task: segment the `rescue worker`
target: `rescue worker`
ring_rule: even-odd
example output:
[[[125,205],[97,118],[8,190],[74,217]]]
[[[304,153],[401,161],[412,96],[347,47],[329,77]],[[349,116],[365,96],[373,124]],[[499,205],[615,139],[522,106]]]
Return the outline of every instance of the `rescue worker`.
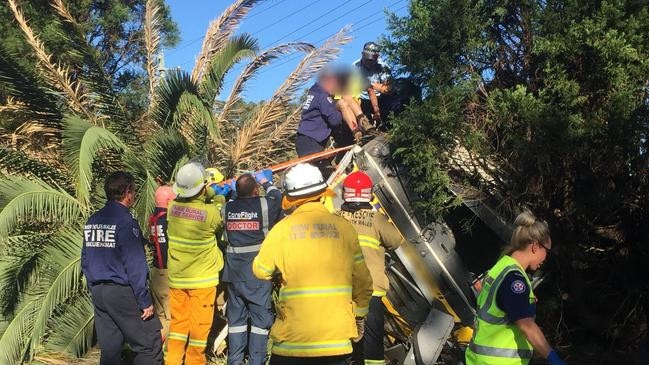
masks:
[[[191,162],[179,168],[173,190],[179,196],[169,204],[167,216],[169,248],[168,255],[168,270],[170,293],[171,322],[166,346],[165,361],[166,365],[184,365],[206,364],[205,351],[207,339],[213,319],[216,288],[219,282],[219,272],[223,266],[223,256],[217,245],[216,232],[223,226],[220,212],[225,201],[222,195],[214,196],[213,189],[207,189],[207,175],[202,165],[195,162]]]
[[[371,204],[373,183],[370,177],[362,171],[356,171],[346,177],[343,183],[343,203],[338,214],[350,222],[357,232],[361,248],[373,282],[373,291],[365,326],[363,340],[354,346],[354,358],[358,364],[363,362],[367,365],[384,364],[384,307],[382,299],[387,293],[389,282],[385,270],[385,249],[393,250],[399,247],[403,241],[402,236],[386,216],[374,210]]]
[[[159,317],[161,321],[163,338],[167,337],[169,325],[171,318],[169,306],[169,288],[167,270],[167,255],[168,249],[167,226],[167,209],[169,202],[175,199],[176,195],[171,186],[164,185],[155,190],[155,208],[153,213],[149,219],[150,237],[149,241],[153,249],[153,255],[151,271],[151,290],[156,313]]]
[[[335,133],[337,138],[336,143],[340,147],[354,143],[354,138],[361,140],[362,133],[355,124],[344,126],[342,114],[337,108],[333,98],[334,94],[339,91],[340,85],[338,75],[332,69],[326,69],[319,77],[317,82],[309,89],[307,97],[302,110],[301,119],[298,126],[296,139],[295,140],[296,150],[299,157],[323,151],[329,138],[334,130],[345,127],[350,131],[353,138],[345,138],[342,132]]]
[[[225,267],[222,280],[228,284],[228,303],[226,309],[228,324],[228,353],[227,364],[232,365],[244,365],[245,348],[248,348],[249,358],[248,365],[264,365],[267,360],[268,333],[273,321],[271,309],[271,294],[272,286],[270,282],[257,279],[252,272],[252,262],[268,232],[280,218],[282,194],[278,188],[272,185],[272,174],[270,170],[265,170],[254,175],[248,174],[241,175],[236,181],[237,197],[226,204],[224,217],[228,242]],[[266,190],[266,196],[260,198],[258,182]],[[247,327],[250,319],[250,331]]]
[[[377,126],[386,120],[391,111],[397,113],[402,110],[402,105],[400,97],[394,91],[391,86],[391,82],[392,76],[389,68],[379,57],[381,49],[379,45],[374,42],[368,42],[364,44],[361,58],[353,64],[360,72],[367,84],[361,96],[361,107],[363,111]]]
[[[514,229],[510,243],[503,251],[503,255],[493,268],[489,270],[483,282],[481,291],[478,297],[478,309],[474,334],[466,352],[466,365],[525,365],[529,363],[535,350],[552,365],[565,365],[556,352],[551,348],[539,326],[535,323],[536,301],[526,270],[536,270],[541,266],[549,252],[552,244],[547,223],[538,219],[530,211],[519,214],[514,223]]]
[[[155,312],[147,285],[148,267],[140,227],[128,209],[136,202],[136,190],[133,176],[125,172],[114,172],[105,179],[104,188],[107,201],[105,206],[90,217],[85,226],[81,256],[81,267],[90,289],[95,315],[95,326],[97,337],[101,350],[100,365],[121,365],[121,351],[125,340],[135,354],[134,365],[162,364],[162,343],[160,333],[161,325]]]
[[[372,290],[372,282],[358,242],[358,235],[350,223],[343,218],[330,213],[322,203],[324,197],[335,195],[328,188],[318,168],[309,164],[298,164],[287,172],[284,179],[285,194],[282,205],[284,209],[293,212],[277,223],[269,233],[252,265],[253,272],[259,279],[270,280],[279,274],[281,283],[276,311],[277,318],[271,329],[272,349],[270,365],[301,364],[347,364],[352,350],[351,339],[360,340]]]

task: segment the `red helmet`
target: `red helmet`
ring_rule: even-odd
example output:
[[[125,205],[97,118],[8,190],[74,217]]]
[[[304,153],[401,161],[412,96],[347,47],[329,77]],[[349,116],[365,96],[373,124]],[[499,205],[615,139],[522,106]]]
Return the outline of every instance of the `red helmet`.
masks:
[[[365,173],[361,171],[357,171],[352,173],[346,177],[343,183],[343,198],[345,202],[370,202],[372,199],[372,191],[373,183],[370,177]]]

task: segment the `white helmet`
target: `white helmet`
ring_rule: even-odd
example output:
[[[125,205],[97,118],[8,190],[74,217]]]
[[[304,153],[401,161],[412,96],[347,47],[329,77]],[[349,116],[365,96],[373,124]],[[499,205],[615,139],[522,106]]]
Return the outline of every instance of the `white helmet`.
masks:
[[[206,173],[204,168],[201,164],[194,162],[190,162],[190,163],[183,165],[178,171],[176,175],[176,180],[173,186],[173,190],[180,198],[189,198],[197,195],[206,184]]]
[[[297,197],[310,195],[321,192],[327,188],[327,184],[324,180],[322,173],[317,167],[307,163],[300,163],[288,170],[284,178],[283,184],[286,194],[291,197]]]

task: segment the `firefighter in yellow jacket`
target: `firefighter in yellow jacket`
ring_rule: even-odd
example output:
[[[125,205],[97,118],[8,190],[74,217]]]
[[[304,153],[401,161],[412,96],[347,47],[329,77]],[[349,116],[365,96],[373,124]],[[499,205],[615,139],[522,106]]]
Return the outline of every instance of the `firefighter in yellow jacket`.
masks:
[[[358,364],[363,362],[367,365],[384,364],[384,307],[382,299],[387,293],[389,285],[388,277],[385,273],[385,249],[393,250],[399,247],[403,241],[402,236],[386,216],[374,210],[371,204],[373,183],[370,177],[362,171],[358,171],[349,175],[343,182],[343,198],[344,202],[338,214],[350,221],[358,233],[360,245],[367,265],[371,274],[373,282],[373,291],[365,326],[363,340],[354,345],[354,358]]]
[[[352,350],[351,340],[360,338],[372,291],[372,282],[358,240],[358,236],[351,224],[344,219],[329,212],[322,203],[322,197],[333,195],[316,166],[300,163],[288,171],[284,179],[285,196],[283,200],[283,209],[292,211],[291,215],[278,222],[268,234],[257,257],[253,260],[253,272],[258,278],[270,280],[276,275],[281,275],[281,286],[276,320],[271,329],[270,336],[273,342],[270,365],[301,364],[325,364],[330,365],[347,364]]]
[[[184,365],[206,364],[205,349],[213,317],[216,288],[219,282],[219,272],[223,266],[222,252],[217,248],[216,231],[223,225],[220,212],[225,200],[220,194],[213,198],[213,190],[206,186],[207,175],[204,168],[198,163],[191,162],[179,168],[173,188],[178,197],[169,204],[167,217],[168,223],[168,271],[170,295],[171,320],[165,354],[165,364],[170,365]]]

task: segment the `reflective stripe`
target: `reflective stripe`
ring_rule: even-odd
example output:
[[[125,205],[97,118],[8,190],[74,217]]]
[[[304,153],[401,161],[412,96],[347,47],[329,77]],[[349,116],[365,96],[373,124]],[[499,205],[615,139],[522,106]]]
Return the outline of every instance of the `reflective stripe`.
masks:
[[[216,237],[211,238],[204,240],[196,240],[182,239],[175,236],[169,235],[169,246],[173,247],[174,246],[190,248],[207,248],[211,247],[216,246],[217,242]]]
[[[469,345],[469,348],[476,354],[488,356],[508,358],[512,358],[531,359],[533,355],[533,351],[525,349],[516,349],[500,348],[481,345],[476,344],[472,341]]]
[[[247,332],[247,328],[248,329],[246,325],[242,326],[229,326],[228,329],[228,333],[243,333]]]
[[[383,297],[387,295],[386,291],[378,290],[374,290],[372,294],[372,296],[377,297]]]
[[[356,264],[364,262],[364,258],[362,253],[358,253],[354,255],[354,263]]]
[[[361,317],[366,316],[369,312],[369,306],[365,307],[360,307],[356,306],[354,310],[354,314]]]
[[[274,270],[272,270],[261,264],[255,261],[254,263],[255,263],[260,270],[264,272],[268,275],[272,275],[274,272]]]
[[[383,365],[385,364],[385,360],[375,360],[365,359],[364,362],[365,365]]]
[[[275,190],[279,190],[276,186],[272,185],[266,190],[266,194],[270,193],[270,192]]]
[[[197,347],[206,347],[207,343],[207,341],[205,340],[198,340],[189,338],[188,346]]]
[[[495,279],[493,279],[493,283],[490,288],[488,295],[485,301],[483,306],[478,310],[477,316],[482,320],[488,323],[493,324],[504,324],[508,322],[506,316],[502,317],[495,316],[489,312],[494,301],[493,299],[497,292],[499,287],[507,274],[513,271],[518,271],[519,267],[516,265],[509,265],[503,269]]]
[[[168,336],[168,339],[180,340],[181,341],[186,342],[188,338],[188,335],[186,334],[178,333],[174,332],[170,332]]]
[[[262,335],[267,335],[269,334],[269,330],[260,328],[253,326],[251,326],[251,330],[249,331],[253,334]]]
[[[218,274],[213,276],[208,277],[186,278],[178,278],[169,276],[168,280],[171,287],[179,288],[190,289],[194,286],[197,285],[212,283],[216,286],[219,282]]]
[[[268,203],[266,198],[262,198],[260,199],[261,207],[262,225],[262,229],[265,237],[268,233],[269,222],[268,219]]]
[[[226,253],[232,253],[236,254],[249,253],[258,252],[261,248],[262,244],[256,244],[258,245],[242,246],[227,246],[226,251]]]
[[[352,291],[352,286],[332,286],[328,287],[305,287],[301,288],[281,289],[280,292],[280,300],[284,300],[288,299],[310,297],[319,297],[337,295],[351,295]]]
[[[341,350],[341,353],[351,353],[352,351],[351,340],[340,340],[338,341],[307,342],[273,342],[273,348],[284,352],[312,352],[316,353],[322,351]]]
[[[358,235],[359,242],[360,246],[375,249],[379,249],[381,244],[378,240],[370,236],[362,235]]]

